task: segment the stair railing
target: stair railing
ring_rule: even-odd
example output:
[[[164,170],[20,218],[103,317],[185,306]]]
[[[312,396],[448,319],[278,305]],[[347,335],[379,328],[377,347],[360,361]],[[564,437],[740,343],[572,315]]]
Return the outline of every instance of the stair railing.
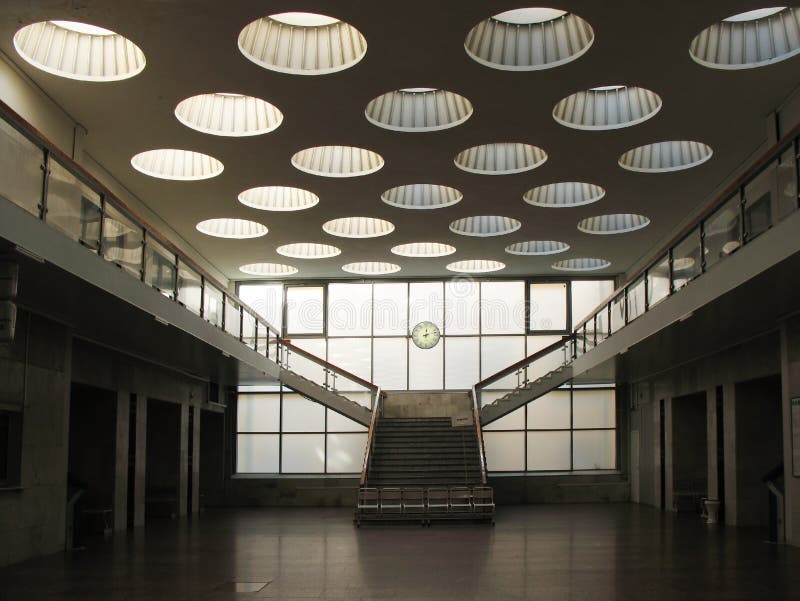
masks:
[[[470,393],[473,406],[473,418],[476,430],[477,442],[478,440],[480,466],[481,470],[481,481],[484,486],[488,486],[488,480],[487,467],[484,443],[480,419],[480,409],[478,401],[478,397],[475,386],[473,386]]]
[[[379,413],[382,413],[382,400],[383,396],[379,387],[377,387],[373,405],[373,409],[368,432],[368,436],[361,473],[359,486],[363,488],[366,484],[367,473],[371,465],[374,449],[375,433],[377,420]]]

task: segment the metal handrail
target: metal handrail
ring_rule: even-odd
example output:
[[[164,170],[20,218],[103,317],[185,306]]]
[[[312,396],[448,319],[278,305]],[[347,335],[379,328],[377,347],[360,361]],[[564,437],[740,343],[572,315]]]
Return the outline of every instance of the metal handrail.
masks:
[[[482,388],[502,378],[515,372],[520,368],[524,367],[544,356],[549,354],[555,350],[562,348],[568,341],[574,340],[576,336],[572,333],[564,336],[558,341],[550,345],[515,363],[510,365],[480,381],[473,386],[473,391]]]
[[[480,409],[478,405],[478,398],[475,385],[473,386],[470,393],[473,403],[473,417],[475,424],[476,432],[479,448],[479,456],[480,462],[482,483],[484,486],[488,484],[487,465],[484,444],[480,419]]]
[[[354,382],[374,392],[380,389],[377,385],[358,376],[307,351],[291,343],[288,339],[278,338],[278,344],[283,346],[295,353],[300,355],[320,365],[329,370],[341,375]]]
[[[377,418],[382,406],[382,393],[379,386],[375,393],[375,401],[370,422],[364,458],[361,473],[359,486],[364,487],[366,483],[367,472],[372,460],[372,453],[374,445],[374,437],[376,428]]]

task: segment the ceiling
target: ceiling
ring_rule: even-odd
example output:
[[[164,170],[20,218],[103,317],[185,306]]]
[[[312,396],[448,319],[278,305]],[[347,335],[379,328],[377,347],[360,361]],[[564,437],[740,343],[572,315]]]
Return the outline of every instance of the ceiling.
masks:
[[[242,264],[264,261],[294,265],[297,279],[357,277],[341,270],[344,263],[387,260],[403,267],[394,277],[450,276],[444,266],[453,261],[484,258],[504,262],[507,267],[493,276],[559,274],[549,266],[555,260],[594,256],[612,262],[603,274],[623,273],[657,246],[766,140],[766,118],[800,82],[797,57],[763,68],[730,71],[705,68],[689,58],[688,45],[700,30],[733,14],[760,7],[747,1],[711,2],[572,1],[555,6],[584,18],[594,28],[594,44],[577,60],[555,68],[524,72],[501,71],[479,64],[464,51],[465,36],[480,20],[520,5],[483,1],[396,2],[334,1],[277,2],[192,0],[48,0],[4,0],[0,12],[0,49],[89,131],[84,149],[171,226],[202,255],[230,279],[254,279],[238,270]],[[267,70],[244,58],[236,43],[240,30],[255,19],[288,10],[330,14],[356,27],[368,41],[366,56],[352,68],[321,76],[292,75]],[[137,43],[147,58],[145,70],[129,80],[101,83],[64,79],[35,69],[17,55],[11,42],[15,31],[28,23],[58,19],[78,21],[109,28]],[[634,126],[608,131],[581,131],[560,125],[552,116],[554,106],[566,96],[589,88],[617,84],[646,87],[660,95],[664,105],[654,117]],[[186,97],[209,92],[236,92],[264,99],[281,109],[284,121],[275,131],[254,137],[226,138],[200,133],[180,124],[173,111]],[[475,108],[470,118],[454,128],[431,132],[401,132],[378,128],[364,116],[370,100],[389,91],[415,87],[435,87],[465,96]],[[621,154],[639,145],[667,140],[697,140],[715,150],[710,161],[686,171],[658,174],[629,172],[616,165]],[[291,155],[307,147],[334,144],[362,147],[379,153],[386,162],[381,170],[358,178],[327,178],[303,172],[291,165]],[[182,148],[211,154],[226,166],[221,176],[193,183],[155,179],[132,168],[131,156],[154,148]],[[497,142],[522,142],[543,148],[549,159],[535,170],[509,175],[480,175],[457,169],[453,157],[468,147]],[[530,188],[560,181],[582,181],[602,186],[608,193],[598,202],[574,208],[546,208],[527,205],[521,198]],[[416,183],[443,184],[463,191],[463,201],[445,208],[424,211],[401,209],[381,202],[381,194],[391,187]],[[269,185],[295,186],[315,193],[321,200],[314,208],[295,212],[264,212],[239,203],[236,196],[245,189]],[[322,231],[325,221],[344,216],[369,216],[388,220],[397,227],[390,235],[368,239],[337,238]],[[199,221],[214,217],[235,217],[257,221],[269,227],[268,235],[246,241],[207,237],[194,228]],[[510,234],[479,239],[450,232],[451,221],[475,215],[500,215],[521,221],[521,228]],[[652,221],[647,227],[621,235],[595,235],[579,231],[576,224],[584,218],[617,213],[643,214]],[[294,242],[318,242],[340,246],[342,255],[320,260],[286,259],[275,252],[278,246]],[[405,258],[390,253],[392,246],[417,241],[446,243],[456,247],[456,254],[437,258]],[[556,255],[527,257],[504,253],[506,245],[529,240],[556,240],[570,244],[569,251]]]

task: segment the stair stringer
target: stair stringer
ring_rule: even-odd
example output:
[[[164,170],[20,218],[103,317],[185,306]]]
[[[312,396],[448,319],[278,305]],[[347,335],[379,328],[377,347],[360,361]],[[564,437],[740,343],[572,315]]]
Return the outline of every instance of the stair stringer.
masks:
[[[481,426],[484,426],[498,419],[570,381],[574,375],[571,363],[549,373],[524,387],[516,389],[507,395],[481,408],[480,413]]]
[[[369,427],[372,413],[370,409],[319,385],[289,370],[280,368],[279,378],[282,383],[303,395],[365,426]]]

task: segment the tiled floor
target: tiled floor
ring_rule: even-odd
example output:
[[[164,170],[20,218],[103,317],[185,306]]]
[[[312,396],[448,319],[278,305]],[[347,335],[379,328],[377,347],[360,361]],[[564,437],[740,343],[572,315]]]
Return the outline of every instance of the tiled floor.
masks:
[[[353,527],[347,509],[247,509],[205,514],[198,522],[155,522],[138,534],[109,543],[97,542],[86,551],[38,559],[0,570],[0,601],[110,601],[114,600],[203,601],[263,599],[386,600],[592,600],[767,600],[800,598],[800,549],[764,543],[757,533],[721,527],[707,527],[695,520],[660,513],[652,508],[624,504],[499,507],[497,525],[442,524],[427,528],[411,525]]]

